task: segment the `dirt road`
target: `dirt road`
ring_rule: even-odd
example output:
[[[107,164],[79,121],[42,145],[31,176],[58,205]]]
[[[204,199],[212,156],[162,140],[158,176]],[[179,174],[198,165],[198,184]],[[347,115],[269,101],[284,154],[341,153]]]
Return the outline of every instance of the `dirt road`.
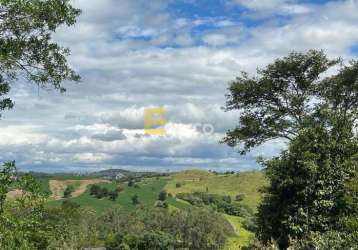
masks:
[[[91,185],[101,183],[110,183],[110,181],[102,179],[89,179],[87,180],[50,180],[49,183],[49,187],[52,193],[51,198],[51,199],[58,200],[63,198],[63,193],[67,186],[72,185],[75,187],[75,191],[70,195],[73,197],[77,197],[84,193],[86,190],[88,185]]]

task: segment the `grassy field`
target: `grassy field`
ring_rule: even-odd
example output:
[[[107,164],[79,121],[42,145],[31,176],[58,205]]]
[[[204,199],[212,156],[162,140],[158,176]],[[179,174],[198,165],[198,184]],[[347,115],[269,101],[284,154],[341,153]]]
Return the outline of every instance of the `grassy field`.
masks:
[[[116,201],[112,201],[108,198],[98,199],[90,195],[89,186],[85,192],[77,197],[69,198],[71,201],[75,202],[83,207],[89,207],[100,213],[109,208],[115,207],[119,207],[125,210],[131,210],[135,208],[131,199],[132,195],[137,195],[140,202],[138,206],[153,207],[158,198],[159,191],[165,190],[172,195],[167,198],[169,209],[183,209],[191,206],[189,203],[175,198],[175,195],[179,193],[205,192],[223,195],[230,195],[234,199],[237,194],[245,194],[242,203],[250,207],[255,210],[261,198],[258,189],[267,183],[263,173],[259,172],[245,172],[237,174],[216,174],[204,171],[190,170],[191,171],[180,172],[168,177],[160,177],[144,178],[134,186],[129,187],[127,182],[119,184],[115,182],[97,184],[102,187],[106,187],[109,190],[114,190],[119,185],[124,189],[120,192]],[[253,235],[253,233],[243,228],[242,223],[242,218],[236,216],[224,215],[236,232],[236,235],[228,239],[225,250],[237,250],[248,244]],[[48,201],[48,206],[60,206],[63,200]],[[49,190],[48,183],[49,179],[42,179],[41,184],[45,190]]]
[[[255,171],[251,172],[244,172],[237,174],[216,174],[204,171],[192,170],[181,172],[171,176],[165,188],[168,192],[174,195],[178,193],[206,192],[214,194],[229,195],[234,199],[237,194],[245,194],[242,203],[248,206],[254,210],[256,210],[257,204],[260,202],[261,196],[257,189],[267,184],[267,182],[262,172]]]
[[[138,196],[140,202],[139,206],[140,205],[148,207],[154,206],[155,202],[157,201],[159,192],[163,190],[167,182],[166,178],[148,178],[141,181],[142,182],[137,183],[137,187],[129,187],[126,183],[120,184],[124,189],[124,190],[120,192],[118,197],[116,201],[112,201],[107,198],[98,199],[90,195],[89,188],[87,188],[86,192],[79,196],[68,199],[84,207],[88,207],[100,212],[112,207],[119,207],[126,210],[130,210],[136,208],[132,203],[131,197],[134,195]],[[178,201],[173,197],[168,197],[167,202],[172,206],[180,209],[191,206],[184,202]],[[97,184],[101,187],[105,187],[109,190],[113,190],[119,185],[112,181],[111,183],[105,183]],[[49,201],[48,206],[60,206],[63,200],[57,200],[55,201]]]

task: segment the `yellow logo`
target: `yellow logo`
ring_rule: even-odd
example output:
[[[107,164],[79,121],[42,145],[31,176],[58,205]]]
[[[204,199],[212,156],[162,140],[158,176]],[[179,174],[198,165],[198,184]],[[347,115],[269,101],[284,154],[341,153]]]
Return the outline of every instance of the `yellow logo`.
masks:
[[[165,135],[166,131],[164,127],[163,127],[166,123],[167,122],[164,117],[164,116],[167,111],[164,107],[158,107],[156,108],[145,108],[144,111],[144,133],[148,135]]]

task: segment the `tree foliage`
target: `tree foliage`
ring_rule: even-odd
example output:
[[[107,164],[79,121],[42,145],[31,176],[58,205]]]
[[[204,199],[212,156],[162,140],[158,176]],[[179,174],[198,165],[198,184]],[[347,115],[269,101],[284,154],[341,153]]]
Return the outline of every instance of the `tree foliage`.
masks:
[[[340,67],[338,73],[332,76],[323,77],[327,70],[338,64],[341,60],[329,60],[323,52],[313,50],[306,53],[292,53],[258,71],[258,76],[250,77],[245,72],[230,85],[230,94],[228,95],[227,110],[239,109],[242,113],[239,126],[227,134],[223,141],[232,146],[240,146],[240,153],[245,153],[253,147],[272,139],[283,138],[289,141],[289,148],[273,159],[262,162],[270,182],[259,210],[257,236],[264,243],[270,244],[274,239],[283,250],[294,243],[301,244],[304,239],[312,239],[312,235],[318,235],[333,232],[340,232],[349,236],[355,230],[358,223],[357,192],[358,141],[357,137],[358,101],[358,62],[353,61],[349,65]],[[322,242],[330,237],[322,237]]]
[[[78,81],[80,78],[68,64],[66,58],[70,52],[68,49],[62,47],[52,40],[52,36],[59,26],[64,25],[70,26],[74,24],[78,15],[80,14],[80,10],[74,8],[70,5],[69,0],[0,0],[0,112],[5,109],[9,109],[13,107],[13,101],[6,97],[10,89],[11,83],[22,78],[28,81],[35,83],[41,87],[52,86],[62,92],[66,90],[61,83],[66,80]]]
[[[18,178],[14,161],[9,163],[5,163],[0,172],[0,249],[40,249],[48,244],[46,237],[47,233],[47,226],[40,222],[44,219],[44,203],[46,196],[41,190],[39,185],[29,174]],[[7,193],[15,187],[21,190],[21,194],[13,199],[7,198]]]
[[[245,153],[252,148],[272,139],[281,138],[291,140],[298,134],[299,130],[304,128],[310,123],[312,114],[319,103],[317,98],[321,99],[321,94],[316,92],[322,87],[319,80],[320,75],[339,63],[339,60],[329,60],[322,51],[316,51],[312,50],[305,54],[292,52],[289,56],[277,60],[263,69],[258,70],[256,77],[250,77],[245,71],[231,83],[229,89],[230,93],[227,96],[226,110],[241,110],[239,126],[233,130],[228,131],[227,135],[222,141],[232,146],[236,146],[242,143],[241,153]]]
[[[132,249],[161,249],[165,250],[176,249],[188,249],[192,250],[211,249],[222,249],[226,241],[227,237],[233,235],[233,231],[231,225],[219,214],[200,209],[180,210],[176,210],[172,211],[164,209],[145,209],[141,208],[129,213],[118,210],[111,210],[104,214],[102,218],[100,219],[107,235],[106,246],[109,249],[122,249],[119,247],[128,246]]]

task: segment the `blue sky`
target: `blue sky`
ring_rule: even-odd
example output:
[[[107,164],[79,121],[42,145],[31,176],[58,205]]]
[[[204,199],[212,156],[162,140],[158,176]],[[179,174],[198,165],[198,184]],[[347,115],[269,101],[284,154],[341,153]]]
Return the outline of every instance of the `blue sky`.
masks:
[[[16,82],[10,94],[16,104],[14,109],[4,113],[0,125],[0,161],[16,160],[20,169],[55,172],[64,171],[86,172],[110,168],[123,168],[131,170],[150,170],[171,171],[189,168],[224,170],[242,170],[259,168],[255,161],[257,156],[271,157],[287,146],[282,140],[267,143],[244,156],[239,155],[236,150],[218,143],[227,130],[237,125],[239,113],[223,111],[228,84],[242,70],[255,74],[257,67],[261,67],[293,50],[324,49],[330,57],[343,57],[346,61],[357,58],[358,51],[358,0],[333,1],[257,0],[152,0],[72,0],[75,6],[81,8],[83,12],[76,25],[70,28],[61,27],[53,38],[71,50],[70,63],[81,75],[83,80],[80,84],[66,83],[67,93],[62,95],[53,90],[40,90],[39,96],[36,87],[24,82]],[[166,107],[166,136],[147,136],[143,130],[143,114],[146,107]],[[204,126],[213,128],[212,134],[203,132]]]

